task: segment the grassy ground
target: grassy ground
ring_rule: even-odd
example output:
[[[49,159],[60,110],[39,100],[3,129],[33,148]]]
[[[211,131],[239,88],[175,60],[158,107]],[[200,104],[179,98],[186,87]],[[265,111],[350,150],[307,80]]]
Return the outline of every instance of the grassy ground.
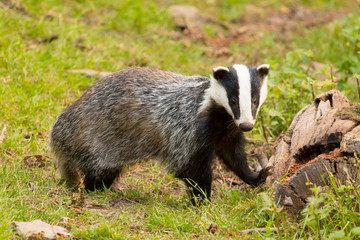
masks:
[[[255,7],[247,0],[206,1],[202,3],[193,0],[181,1],[144,1],[136,0],[112,1],[2,0],[0,4],[0,217],[0,239],[11,238],[14,234],[11,228],[12,221],[29,221],[37,219],[69,228],[74,237],[82,239],[118,239],[141,238],[165,239],[184,238],[216,239],[229,238],[261,239],[266,238],[300,238],[311,239],[319,237],[317,230],[322,231],[320,236],[334,238],[334,232],[344,231],[344,239],[353,237],[356,232],[353,228],[360,226],[359,217],[334,219],[334,224],[313,225],[311,216],[316,216],[317,200],[308,211],[310,217],[298,222],[287,218],[286,214],[269,203],[269,190],[249,188],[245,186],[234,187],[223,181],[215,180],[213,202],[199,208],[191,207],[181,182],[164,173],[161,166],[150,163],[129,168],[117,185],[118,191],[107,190],[103,192],[84,193],[81,189],[71,190],[62,185],[54,176],[55,172],[48,146],[48,135],[55,117],[87,88],[95,82],[96,78],[67,72],[73,69],[92,69],[100,71],[115,71],[131,66],[148,66],[188,74],[210,75],[212,67],[237,63],[254,64],[271,63],[271,70],[268,100],[260,115],[263,120],[263,127],[258,126],[248,137],[253,141],[264,142],[264,130],[270,142],[289,125],[294,114],[312,101],[313,95],[335,87],[343,91],[352,101],[359,101],[353,76],[360,73],[360,32],[359,1],[321,0],[287,0],[283,2],[260,0]],[[202,31],[183,32],[176,27],[166,9],[173,4],[189,4],[198,7],[202,13],[231,25],[230,29],[223,29],[215,24],[206,23]],[[329,197],[320,199],[330,205],[345,203],[344,209],[352,209],[351,203]],[[265,233],[239,234],[240,230],[262,226],[269,230]],[[323,63],[323,67],[311,68],[313,62]],[[333,67],[336,79],[326,71]],[[217,225],[217,229],[208,230],[211,224]],[[323,73],[323,80],[319,81],[319,73]]]

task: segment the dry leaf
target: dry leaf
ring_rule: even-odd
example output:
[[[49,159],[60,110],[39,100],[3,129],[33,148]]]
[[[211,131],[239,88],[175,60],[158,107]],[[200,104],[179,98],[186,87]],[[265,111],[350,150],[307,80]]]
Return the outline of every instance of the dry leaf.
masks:
[[[39,155],[28,155],[30,156],[25,156],[23,159],[25,166],[32,168],[37,167],[44,167],[46,159],[50,159],[50,157],[49,156]]]
[[[58,39],[60,37],[57,35],[53,35],[49,37],[47,37],[45,38],[40,41],[42,43],[49,43],[53,42],[53,41]]]
[[[48,138],[49,137],[49,133],[47,132],[38,132],[37,137],[40,138]]]
[[[84,212],[80,209],[75,207],[72,208],[76,214],[81,214]]]
[[[215,224],[211,224],[207,230],[209,232],[213,234],[215,234],[218,230],[218,226]]]
[[[79,206],[83,206],[85,202],[85,197],[83,193],[79,193],[74,195],[72,200],[72,204]]]
[[[34,134],[34,132],[32,131],[25,133],[24,138],[27,139],[31,138]]]
[[[0,80],[4,82],[5,83],[9,82],[11,79],[11,77],[9,76],[5,76],[7,77],[0,77]]]

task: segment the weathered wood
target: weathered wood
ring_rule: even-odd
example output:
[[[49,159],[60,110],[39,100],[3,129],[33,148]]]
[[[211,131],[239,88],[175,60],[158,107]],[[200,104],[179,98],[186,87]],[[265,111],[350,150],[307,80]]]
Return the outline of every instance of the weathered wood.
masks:
[[[206,24],[210,24],[218,26],[225,29],[231,29],[231,27],[228,23],[222,22],[210,16],[206,16],[199,12],[199,11],[196,7],[192,6],[182,5],[172,5],[168,10],[169,14],[172,16],[175,26],[176,26],[181,29],[202,29],[203,25]]]
[[[356,127],[351,131],[344,135],[343,142],[342,140],[340,148],[343,153],[356,153],[359,157],[360,155],[360,125]]]
[[[282,206],[287,210],[290,215],[295,216],[299,213],[299,210],[303,209],[304,205],[305,207],[305,202],[301,200],[301,198],[293,191],[289,185],[279,183],[276,188],[275,190],[274,197],[276,203]]]
[[[203,22],[199,14],[199,10],[196,7],[192,6],[176,5],[172,5],[168,10],[168,11],[172,17],[176,26],[182,29],[189,28],[202,28]]]
[[[330,92],[320,95],[314,100],[313,104],[305,108],[296,118],[296,122],[291,125],[291,142],[290,151],[291,157],[297,158],[297,159],[305,157],[315,149],[332,149],[335,147],[339,146],[343,135],[353,128],[357,124],[353,121],[336,118],[335,115],[340,108],[346,107],[350,106],[350,101],[342,94],[336,90],[331,90]],[[330,144],[334,144],[336,146],[331,146]]]
[[[276,149],[275,154],[271,157],[269,163],[273,166],[272,175],[268,178],[266,183],[270,185],[275,182],[274,201],[285,207],[290,215],[295,216],[299,214],[305,205],[308,197],[312,196],[313,192],[309,189],[314,186],[324,186],[333,184],[330,180],[330,175],[334,176],[336,180],[336,184],[348,182],[350,178],[358,184],[360,183],[357,169],[354,164],[355,160],[353,153],[360,155],[360,130],[359,121],[352,117],[347,119],[344,114],[338,114],[338,112],[353,105],[343,94],[336,90],[332,90],[315,98],[313,104],[307,106],[300,111],[295,117],[287,132],[289,139],[285,138],[280,142]]]
[[[270,158],[269,164],[275,168],[272,170],[272,174],[266,179],[266,184],[270,184],[279,179],[288,172],[289,166],[290,168],[291,161],[288,161],[288,160],[290,156],[290,145],[285,140],[281,140],[281,141],[278,146],[275,155]]]
[[[319,159],[313,163],[305,166],[295,173],[295,174],[291,179],[288,184],[295,192],[301,199],[305,201],[311,194],[310,186],[306,183],[308,182],[312,183],[318,186],[323,186],[327,183],[329,178],[327,174],[327,171],[333,172],[333,169],[329,161],[324,161],[323,159]]]
[[[274,200],[287,209],[289,214],[293,216],[298,216],[305,205],[307,198],[313,195],[310,188],[316,186],[331,186],[332,184],[330,180],[330,173],[336,178],[336,184],[342,184],[349,182],[349,178],[353,179],[358,184],[360,183],[356,168],[354,165],[355,158],[351,157],[342,157],[344,156],[335,157],[330,154],[311,161],[301,168],[290,178],[290,181],[283,183],[278,183],[275,190]],[[291,201],[286,200],[290,198]]]

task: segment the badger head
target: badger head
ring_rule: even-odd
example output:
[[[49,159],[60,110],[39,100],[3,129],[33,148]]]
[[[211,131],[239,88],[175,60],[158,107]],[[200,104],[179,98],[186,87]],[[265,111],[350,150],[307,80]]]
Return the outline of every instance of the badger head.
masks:
[[[269,70],[269,65],[265,64],[255,67],[251,67],[237,64],[229,67],[220,66],[213,69],[213,77],[211,78],[211,82],[209,90],[209,97],[213,99],[218,105],[222,106],[233,119],[235,124],[238,126],[241,131],[249,131],[254,128],[255,121],[261,105],[263,104],[267,96],[267,77]]]

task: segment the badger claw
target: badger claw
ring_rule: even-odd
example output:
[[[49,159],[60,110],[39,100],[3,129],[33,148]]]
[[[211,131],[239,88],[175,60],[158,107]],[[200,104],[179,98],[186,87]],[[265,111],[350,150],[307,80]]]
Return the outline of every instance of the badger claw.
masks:
[[[264,183],[265,183],[267,177],[271,175],[272,175],[271,169],[272,171],[273,167],[274,166],[269,166],[265,168],[263,168],[263,169],[259,171],[259,178],[258,185],[260,185]]]

